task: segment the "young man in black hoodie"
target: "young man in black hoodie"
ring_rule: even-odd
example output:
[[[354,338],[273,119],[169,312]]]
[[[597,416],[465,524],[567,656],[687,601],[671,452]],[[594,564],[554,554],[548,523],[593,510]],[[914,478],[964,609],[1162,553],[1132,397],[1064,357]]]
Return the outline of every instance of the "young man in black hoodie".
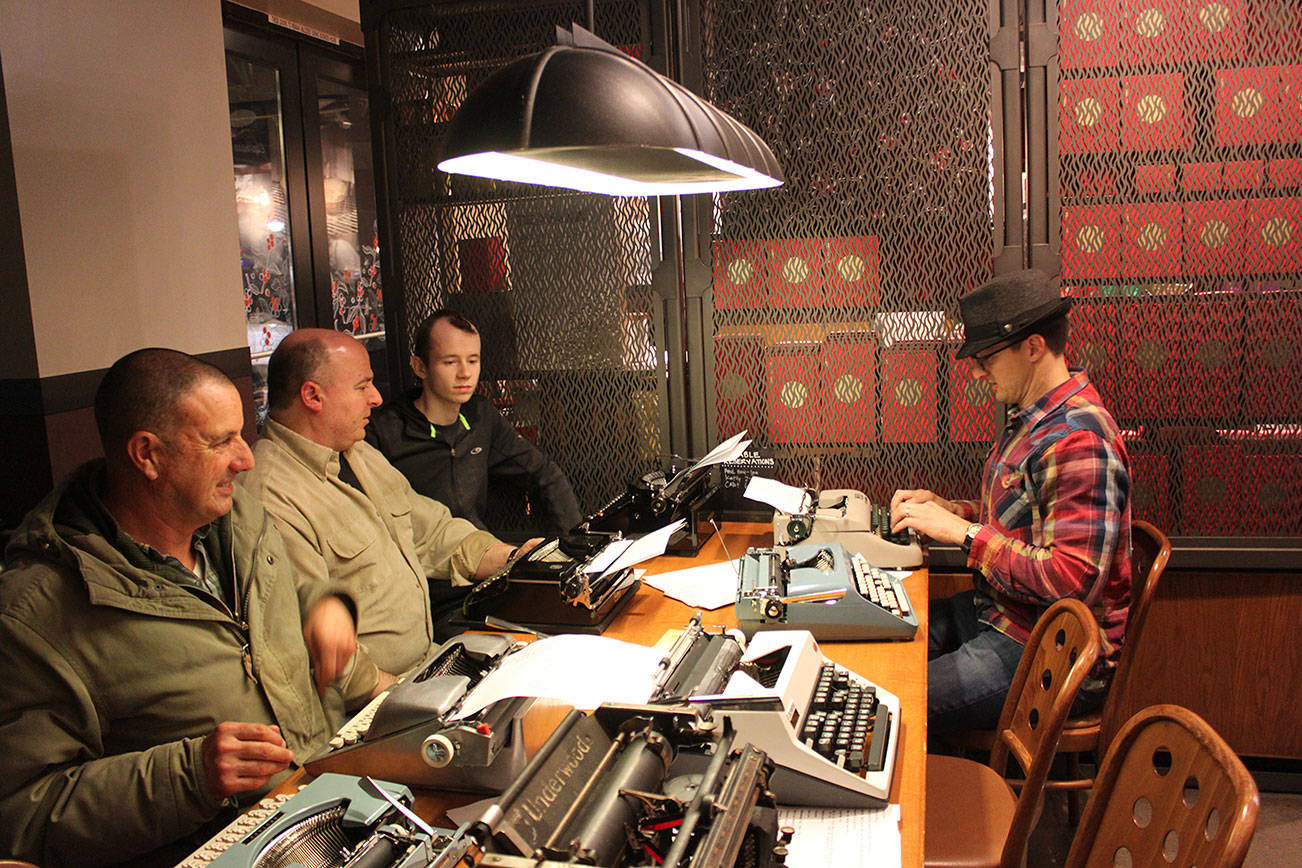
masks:
[[[546,509],[554,534],[570,530],[584,518],[570,485],[560,467],[519,434],[486,398],[475,394],[480,372],[481,338],[474,325],[456,312],[441,310],[430,314],[417,329],[411,367],[423,385],[374,412],[365,438],[408,478],[414,490],[445,504],[453,514],[489,531],[483,517],[487,506],[489,479],[532,490]]]

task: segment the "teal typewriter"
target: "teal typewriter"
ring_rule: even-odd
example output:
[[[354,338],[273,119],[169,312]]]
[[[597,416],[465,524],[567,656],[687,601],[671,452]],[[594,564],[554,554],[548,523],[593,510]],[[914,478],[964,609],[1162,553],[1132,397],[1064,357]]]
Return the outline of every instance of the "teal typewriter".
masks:
[[[918,621],[903,583],[895,576],[869,563],[860,553],[851,554],[841,543],[815,543],[767,548],[750,548],[741,560],[735,609],[740,626],[747,638],[762,630],[808,630],[816,639],[825,641],[910,640],[917,631]]]

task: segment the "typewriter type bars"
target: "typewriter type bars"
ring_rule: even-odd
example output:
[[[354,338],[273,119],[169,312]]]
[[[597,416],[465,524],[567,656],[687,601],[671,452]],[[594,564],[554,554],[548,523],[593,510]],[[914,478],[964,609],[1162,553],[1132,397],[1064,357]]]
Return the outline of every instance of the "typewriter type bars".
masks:
[[[783,864],[790,836],[777,833],[776,808],[767,782],[772,766],[763,752],[714,726],[702,727],[693,712],[640,706],[603,706],[592,715],[571,714],[543,746],[518,783],[490,812],[497,816],[480,868],[535,868],[539,866],[672,866],[676,868],[764,868]],[[678,767],[684,757],[688,768]]]
[[[351,776],[326,774],[295,792],[269,796],[236,819],[181,863],[177,868],[325,868],[329,866],[368,866],[372,868],[451,868],[455,863],[450,850],[454,834],[449,830],[434,830],[412,821],[395,802],[409,808],[413,796],[406,787]]]
[[[426,660],[369,703],[340,728],[326,748],[303,764],[310,773],[368,774],[410,785],[493,793],[501,792],[526,764],[521,722],[534,700],[526,698],[506,699],[466,719],[454,720],[450,718],[468,692],[518,646],[512,638],[498,634],[463,634],[445,642]]]
[[[851,551],[862,555],[871,563],[880,567],[914,569],[923,563],[924,555],[916,534],[911,531],[892,531],[889,505],[871,503],[864,493],[851,489],[831,489],[816,493],[806,488],[806,495],[799,513],[775,512],[773,522],[775,545],[839,542]]]

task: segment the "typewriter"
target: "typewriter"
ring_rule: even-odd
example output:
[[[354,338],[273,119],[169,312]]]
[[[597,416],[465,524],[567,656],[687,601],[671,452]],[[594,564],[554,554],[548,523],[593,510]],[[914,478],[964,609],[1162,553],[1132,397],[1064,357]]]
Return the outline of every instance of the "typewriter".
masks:
[[[339,730],[328,745],[303,764],[314,776],[329,772],[357,775],[365,774],[409,785],[492,793],[503,791],[523,769],[527,760],[521,721],[534,702],[529,698],[504,699],[465,719],[453,719],[462,699],[518,645],[508,635],[467,633],[450,639],[386,691],[373,699]]]
[[[546,633],[601,633],[636,592],[641,582],[631,568],[593,572],[587,568],[605,545],[588,548],[569,546],[562,548],[562,540],[551,539],[509,562],[501,571],[470,589],[461,604],[460,614],[451,621],[453,626],[465,629],[480,629],[490,618]]]
[[[773,518],[774,543],[777,547],[802,543],[842,543],[849,551],[859,553],[871,564],[884,569],[912,569],[921,566],[924,559],[922,549],[915,535],[911,531],[892,532],[889,505],[871,503],[863,492],[849,489],[830,489],[816,493],[808,489],[803,511],[794,514],[776,511]]]
[[[384,868],[453,868],[460,855],[453,846],[455,832],[430,828],[409,812],[413,794],[404,786],[351,776],[328,774],[317,778],[294,794],[287,793],[265,798],[239,817],[181,863],[177,868],[263,868],[341,866]]]
[[[714,511],[709,502],[720,490],[715,466],[697,464],[678,470],[671,464],[667,470],[656,470],[641,477],[609,503],[589,516],[566,535],[565,544],[569,550],[587,551],[602,547],[612,539],[636,537],[651,532],[680,519],[686,520],[684,526],[671,537],[665,550],[667,554],[695,556],[715,532]]]
[[[912,639],[919,623],[902,582],[871,564],[859,553],[851,555],[842,544],[836,542],[749,549],[740,562],[735,609],[741,628],[748,636],[765,629],[805,629],[821,640],[843,640]]]
[[[668,866],[699,868],[765,868],[784,864],[790,833],[778,833],[775,799],[769,785],[772,764],[763,752],[723,727],[704,721],[689,709],[642,706],[604,705],[588,716],[572,711],[540,749],[515,785],[465,834],[477,841],[482,855],[477,865],[499,868],[556,868],[581,865],[621,868]]]
[[[747,742],[764,751],[776,766],[768,782],[779,804],[828,807],[874,807],[888,803],[899,736],[900,703],[896,696],[824,657],[809,631],[774,631],[757,634],[745,647],[733,634],[703,630],[697,614],[670,648],[651,703],[693,709],[703,720],[731,726],[738,742]]]

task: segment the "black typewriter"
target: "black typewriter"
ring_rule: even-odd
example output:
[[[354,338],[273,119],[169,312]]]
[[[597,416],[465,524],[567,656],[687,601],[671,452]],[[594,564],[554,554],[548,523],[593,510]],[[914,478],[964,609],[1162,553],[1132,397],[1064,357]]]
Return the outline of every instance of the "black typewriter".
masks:
[[[711,503],[720,490],[716,465],[678,467],[676,463],[671,463],[667,470],[657,470],[644,475],[606,505],[589,516],[566,535],[564,546],[571,551],[599,549],[615,538],[634,538],[655,531],[681,518],[685,525],[671,537],[666,547],[666,554],[694,556],[715,532],[714,513]]]
[[[543,633],[602,633],[635,592],[641,583],[631,568],[590,572],[590,563],[604,547],[563,546],[560,539],[551,539],[509,562],[496,574],[472,588],[463,599],[459,616],[451,621],[452,626],[461,629],[480,629],[492,619]]]

